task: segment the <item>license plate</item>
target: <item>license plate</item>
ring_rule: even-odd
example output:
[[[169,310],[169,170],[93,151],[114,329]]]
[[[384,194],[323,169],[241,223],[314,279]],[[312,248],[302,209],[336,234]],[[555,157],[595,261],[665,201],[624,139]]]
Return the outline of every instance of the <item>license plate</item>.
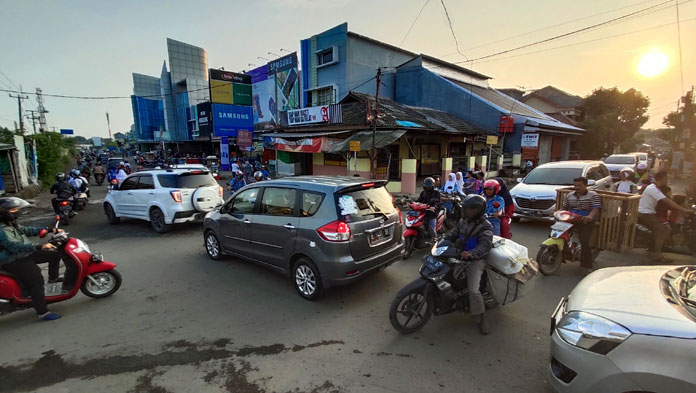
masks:
[[[390,231],[389,228],[384,228],[370,233],[370,239],[372,243],[376,242],[388,237],[390,235]]]
[[[425,260],[425,265],[431,270],[435,272],[441,268],[442,264],[443,263],[430,256],[428,256]]]

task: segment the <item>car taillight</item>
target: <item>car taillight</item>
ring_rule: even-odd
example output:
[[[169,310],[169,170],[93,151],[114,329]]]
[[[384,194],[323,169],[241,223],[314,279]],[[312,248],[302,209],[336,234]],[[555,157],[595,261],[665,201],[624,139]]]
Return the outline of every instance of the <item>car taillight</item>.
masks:
[[[172,197],[175,202],[180,203],[182,202],[182,194],[180,190],[174,190],[176,191],[171,191],[170,193]]]
[[[318,234],[325,240],[332,242],[342,242],[349,241],[351,237],[351,232],[349,226],[344,222],[336,220],[317,229]]]
[[[221,186],[219,186],[219,194],[221,198],[224,197],[224,188]]]

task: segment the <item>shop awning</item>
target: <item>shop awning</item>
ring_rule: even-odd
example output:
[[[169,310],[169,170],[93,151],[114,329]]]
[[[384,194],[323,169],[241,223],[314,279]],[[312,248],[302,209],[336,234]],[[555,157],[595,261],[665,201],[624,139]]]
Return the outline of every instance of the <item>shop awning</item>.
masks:
[[[332,143],[327,152],[331,153],[349,151],[351,141],[360,141],[360,151],[368,150],[372,149],[372,141],[373,135],[372,131],[361,131],[344,140],[337,143]],[[387,131],[377,131],[375,134],[375,144],[376,148],[382,148],[391,144],[397,140],[406,133],[406,130],[400,129]]]

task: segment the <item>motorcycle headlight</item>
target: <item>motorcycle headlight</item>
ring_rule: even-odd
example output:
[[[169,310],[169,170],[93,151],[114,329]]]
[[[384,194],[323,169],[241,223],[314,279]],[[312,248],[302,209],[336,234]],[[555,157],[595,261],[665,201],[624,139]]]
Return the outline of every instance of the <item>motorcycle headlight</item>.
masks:
[[[431,250],[431,255],[434,256],[439,256],[443,254],[449,247],[450,246],[437,247],[437,244],[433,246]]]
[[[82,241],[78,239],[77,240],[77,247],[76,247],[72,250],[76,253],[86,252],[91,254],[91,251],[87,244]]]
[[[571,311],[564,315],[556,326],[556,331],[563,340],[572,345],[600,354],[605,355],[629,337],[632,333],[624,327],[610,320],[590,313],[578,311]]]

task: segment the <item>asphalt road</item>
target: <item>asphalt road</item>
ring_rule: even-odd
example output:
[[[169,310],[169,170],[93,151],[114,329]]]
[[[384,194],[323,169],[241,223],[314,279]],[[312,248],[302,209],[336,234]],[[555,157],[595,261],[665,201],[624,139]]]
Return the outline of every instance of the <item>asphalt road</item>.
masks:
[[[156,235],[145,222],[126,220],[118,225],[108,226],[99,204],[93,204],[65,229],[117,264],[124,280],[121,289],[109,299],[90,299],[81,294],[70,300],[50,307],[64,317],[56,322],[38,322],[32,309],[0,317],[0,391],[11,392],[297,392],[552,392],[547,379],[549,316],[562,295],[566,295],[580,279],[577,264],[564,265],[556,275],[539,279],[533,293],[515,303],[494,309],[490,312],[493,333],[482,337],[468,315],[457,314],[435,317],[418,333],[400,336],[390,325],[387,312],[396,291],[417,277],[421,252],[355,284],[329,290],[323,299],[312,303],[299,297],[288,279],[264,268],[230,258],[222,262],[210,261],[204,250],[200,224],[183,225],[164,235]],[[513,227],[513,239],[529,247],[530,255],[535,255],[549,225],[524,222]],[[104,191],[94,186],[93,202],[104,198]],[[50,223],[49,212],[29,223]]]

